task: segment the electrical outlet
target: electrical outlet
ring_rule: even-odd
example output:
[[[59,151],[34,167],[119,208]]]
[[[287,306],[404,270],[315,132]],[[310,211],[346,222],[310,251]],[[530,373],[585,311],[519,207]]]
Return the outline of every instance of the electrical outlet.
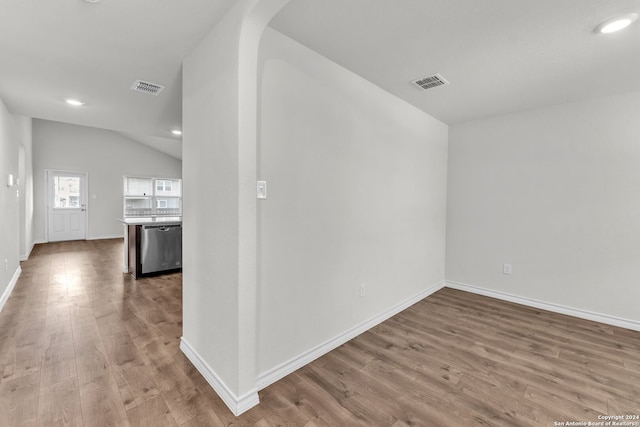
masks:
[[[511,275],[512,273],[512,265],[510,264],[504,264],[503,267],[503,273],[506,274]]]
[[[360,297],[364,297],[366,294],[366,283],[361,283],[360,286],[359,291],[359,295]]]
[[[4,260],[5,266],[5,271],[8,271],[8,260],[6,259]]]

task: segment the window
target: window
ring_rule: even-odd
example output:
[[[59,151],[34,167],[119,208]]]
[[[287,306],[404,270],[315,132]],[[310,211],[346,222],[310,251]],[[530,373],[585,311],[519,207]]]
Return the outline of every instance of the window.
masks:
[[[141,196],[152,195],[153,191],[152,182],[152,178],[130,177],[125,176],[124,183],[124,194],[130,196]]]
[[[79,199],[80,177],[72,177],[56,176],[54,179],[54,208],[79,208]]]
[[[181,179],[124,176],[123,211],[123,217],[182,216]],[[67,205],[73,201],[66,200]]]
[[[156,191],[167,192],[171,192],[172,190],[172,181],[168,180],[157,180],[156,183]]]

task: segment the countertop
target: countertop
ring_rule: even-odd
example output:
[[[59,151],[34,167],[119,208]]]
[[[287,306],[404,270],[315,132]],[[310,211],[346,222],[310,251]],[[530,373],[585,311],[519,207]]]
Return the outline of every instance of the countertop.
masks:
[[[137,225],[160,224],[182,224],[182,216],[174,216],[172,217],[135,217],[119,218],[118,221],[126,225]]]

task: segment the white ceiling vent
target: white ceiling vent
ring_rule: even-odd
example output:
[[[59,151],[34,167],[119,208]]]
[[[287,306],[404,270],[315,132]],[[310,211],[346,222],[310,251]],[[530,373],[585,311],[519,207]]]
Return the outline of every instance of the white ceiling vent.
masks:
[[[418,79],[411,82],[412,83],[423,90],[427,90],[436,87],[449,84],[450,83],[439,74],[435,74],[430,76],[429,76]]]
[[[139,80],[136,80],[131,88],[132,90],[148,94],[157,96],[164,88],[164,86],[152,83]]]

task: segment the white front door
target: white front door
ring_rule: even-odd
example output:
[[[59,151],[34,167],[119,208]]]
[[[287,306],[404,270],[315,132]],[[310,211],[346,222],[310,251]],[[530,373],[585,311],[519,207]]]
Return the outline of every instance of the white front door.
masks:
[[[86,203],[87,185],[87,172],[47,171],[47,219],[48,241],[82,240],[86,239],[87,211]]]

